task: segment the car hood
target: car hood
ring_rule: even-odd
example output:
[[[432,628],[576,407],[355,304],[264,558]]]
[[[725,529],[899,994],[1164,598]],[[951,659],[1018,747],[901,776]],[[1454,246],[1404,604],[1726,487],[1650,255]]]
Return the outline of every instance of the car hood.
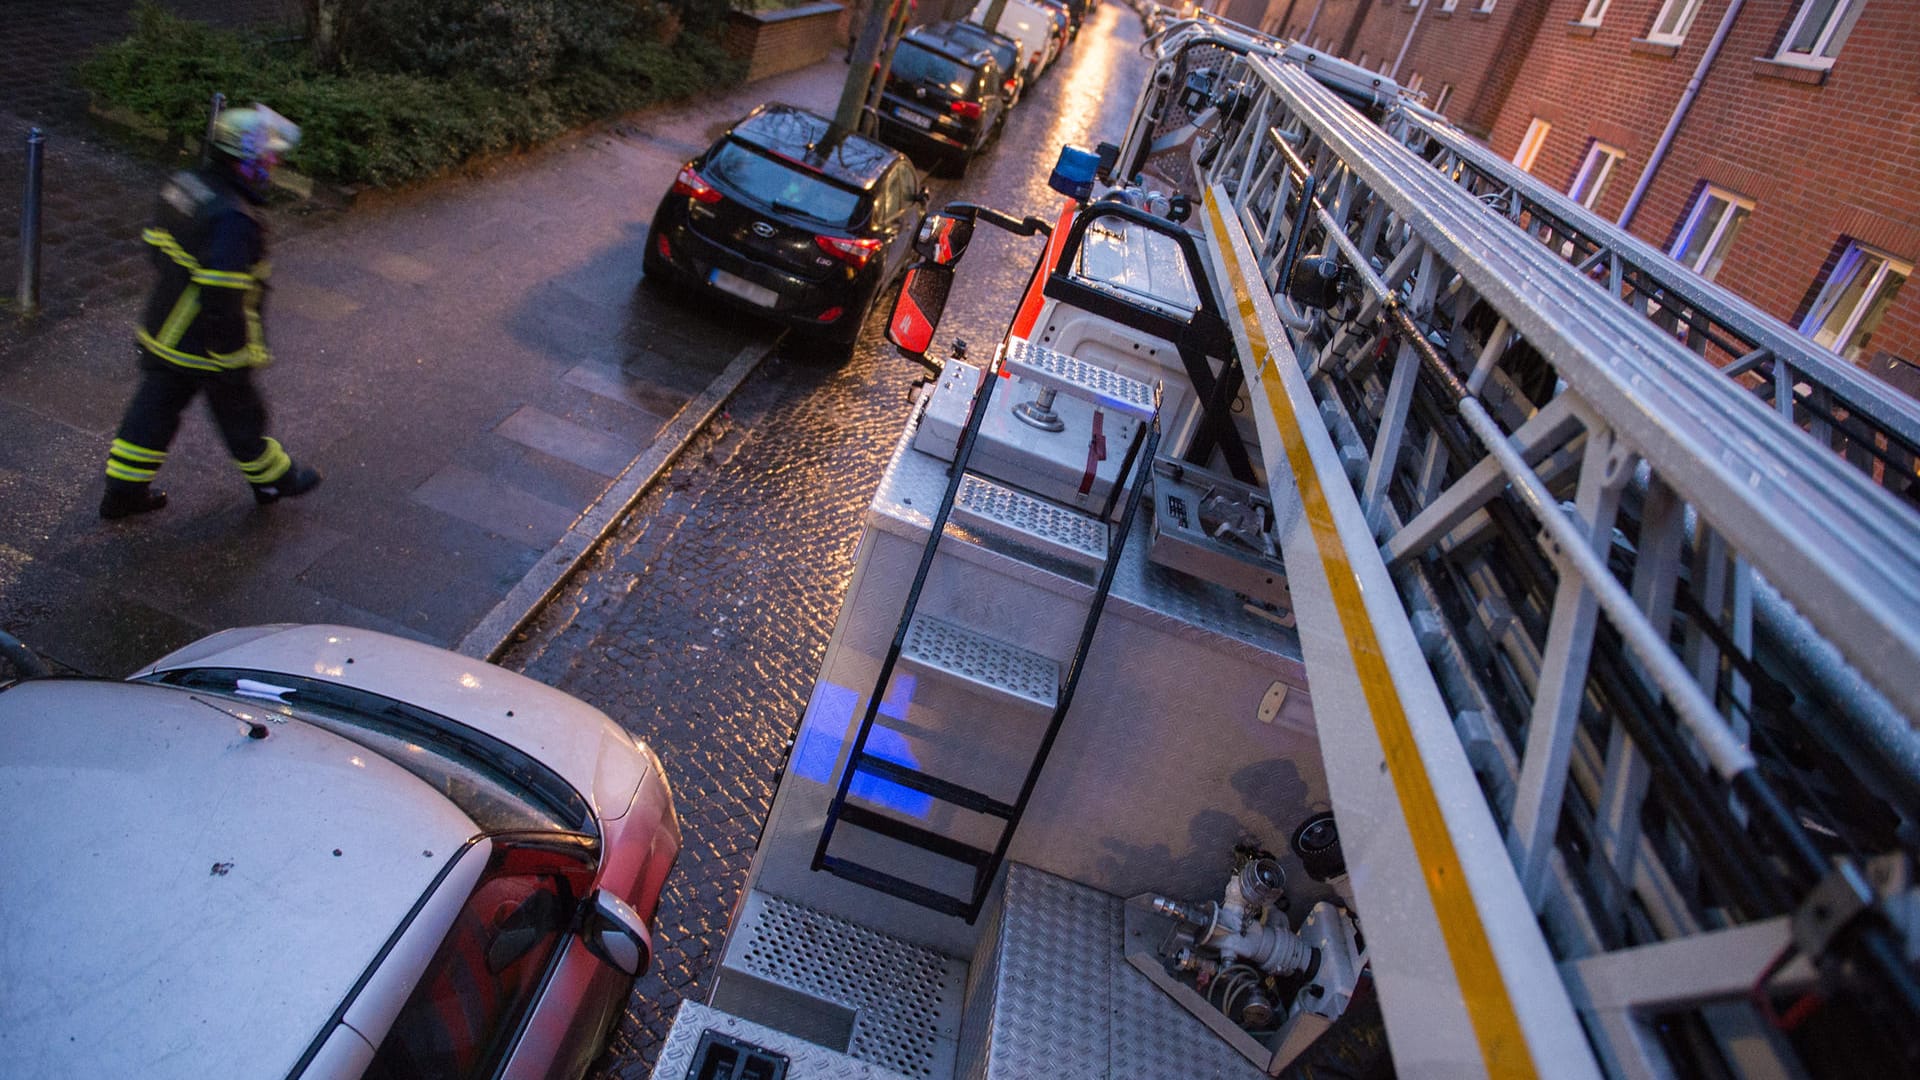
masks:
[[[452,802],[395,764],[319,727],[205,693],[77,678],[23,681],[0,694],[0,905],[0,951],[6,975],[0,1010],[0,1073],[23,1076],[249,1077],[287,1075],[394,933],[479,830]]]
[[[600,711],[560,691],[494,665],[422,643],[372,631],[329,625],[283,625],[234,629],[215,634],[160,659],[131,678],[202,668],[240,669],[322,680],[398,700],[480,730],[534,757],[583,794],[603,822],[618,819],[627,812],[648,770],[660,770],[653,752]]]

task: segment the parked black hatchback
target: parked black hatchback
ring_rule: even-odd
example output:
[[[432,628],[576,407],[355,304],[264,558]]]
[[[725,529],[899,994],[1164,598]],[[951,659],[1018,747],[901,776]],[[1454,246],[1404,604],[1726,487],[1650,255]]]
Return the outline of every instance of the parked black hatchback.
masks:
[[[921,27],[908,32],[895,47],[878,113],[878,132],[881,140],[931,163],[934,168],[957,176],[964,173],[967,164],[1000,129],[1008,103],[1005,76],[990,50],[941,35],[935,28]]]
[[[649,280],[683,282],[727,301],[770,316],[807,335],[850,347],[877,297],[908,258],[926,198],[912,163],[902,153],[856,134],[831,132],[827,119],[787,105],[770,104],[759,107],[721,136],[707,151],[683,167],[653,217],[642,266]]]

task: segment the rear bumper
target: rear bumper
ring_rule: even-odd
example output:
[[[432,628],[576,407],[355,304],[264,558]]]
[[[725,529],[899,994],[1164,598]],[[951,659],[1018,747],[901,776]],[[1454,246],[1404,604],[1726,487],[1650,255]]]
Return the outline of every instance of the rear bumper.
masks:
[[[882,142],[901,150],[916,158],[933,158],[947,160],[959,160],[972,153],[979,137],[977,131],[948,131],[920,128],[902,121],[890,112],[891,103],[883,103],[878,119],[878,135]]]
[[[687,224],[684,215],[674,215],[664,208],[656,215],[646,243],[663,260],[678,281],[737,310],[748,311],[799,328],[827,329],[841,326],[846,319],[856,316],[875,289],[880,265],[876,262],[850,275],[838,274],[826,280],[811,280],[749,257],[699,235]],[[716,282],[716,271],[769,291],[772,295],[766,303],[731,292]],[[842,309],[839,317],[823,321],[819,317],[834,308]],[[669,251],[663,257],[657,247],[664,236]]]

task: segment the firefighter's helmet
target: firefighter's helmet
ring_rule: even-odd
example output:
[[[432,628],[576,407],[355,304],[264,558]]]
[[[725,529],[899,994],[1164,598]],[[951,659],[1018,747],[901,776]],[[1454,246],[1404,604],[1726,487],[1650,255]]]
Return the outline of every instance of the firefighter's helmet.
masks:
[[[249,107],[229,108],[220,113],[213,126],[212,145],[216,151],[236,161],[244,163],[263,162],[269,164],[299,142],[300,128],[267,106],[256,103]]]

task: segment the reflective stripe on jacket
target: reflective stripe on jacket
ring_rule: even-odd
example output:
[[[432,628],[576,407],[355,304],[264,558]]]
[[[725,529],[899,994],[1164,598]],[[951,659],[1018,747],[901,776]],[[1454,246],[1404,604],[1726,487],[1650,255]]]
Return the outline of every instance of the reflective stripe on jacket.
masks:
[[[263,230],[239,187],[215,169],[176,173],[163,190],[156,221],[141,237],[153,249],[157,278],[136,336],[142,348],[165,361],[191,370],[214,371],[265,365],[272,358],[265,344],[261,314],[267,270]]]

